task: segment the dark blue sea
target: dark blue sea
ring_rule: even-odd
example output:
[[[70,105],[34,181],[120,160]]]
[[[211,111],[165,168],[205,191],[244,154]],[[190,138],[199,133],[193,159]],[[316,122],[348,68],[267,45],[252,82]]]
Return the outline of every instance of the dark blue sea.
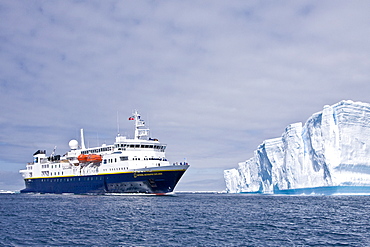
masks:
[[[120,196],[11,194],[9,195],[0,195],[0,246],[370,246],[370,196],[280,196],[217,194],[178,194],[174,196]]]

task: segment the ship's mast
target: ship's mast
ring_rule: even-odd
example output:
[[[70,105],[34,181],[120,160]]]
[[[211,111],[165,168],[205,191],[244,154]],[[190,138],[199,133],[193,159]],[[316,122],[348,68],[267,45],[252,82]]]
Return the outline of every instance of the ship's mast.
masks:
[[[87,148],[85,146],[84,133],[83,129],[80,129],[80,133],[81,143],[81,149],[85,150]]]
[[[133,117],[135,121],[135,135],[134,139],[137,140],[143,137],[149,136],[149,129],[143,128],[145,127],[145,123],[143,119],[142,121],[140,114],[139,114],[136,109],[133,114]]]

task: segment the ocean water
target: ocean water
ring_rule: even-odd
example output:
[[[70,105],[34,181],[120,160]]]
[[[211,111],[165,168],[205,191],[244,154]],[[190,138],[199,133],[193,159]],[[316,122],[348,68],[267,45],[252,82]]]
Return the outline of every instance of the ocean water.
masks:
[[[370,196],[284,196],[217,194],[178,194],[174,196],[118,196],[13,194],[11,195],[0,195],[0,246],[370,246]]]

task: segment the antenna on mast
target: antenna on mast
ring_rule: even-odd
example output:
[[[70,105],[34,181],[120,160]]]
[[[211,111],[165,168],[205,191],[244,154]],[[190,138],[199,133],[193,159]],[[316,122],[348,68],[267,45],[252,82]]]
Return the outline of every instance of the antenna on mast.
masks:
[[[55,146],[53,150],[53,151],[50,156],[53,157],[54,157],[57,146]]]
[[[119,122],[119,118],[118,109],[117,111],[117,134],[119,137],[120,133],[120,129]]]

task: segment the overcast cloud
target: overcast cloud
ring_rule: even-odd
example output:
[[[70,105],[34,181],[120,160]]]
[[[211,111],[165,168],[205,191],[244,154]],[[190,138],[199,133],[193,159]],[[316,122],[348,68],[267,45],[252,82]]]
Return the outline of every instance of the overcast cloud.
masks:
[[[18,171],[31,161],[33,152],[39,149],[47,149],[49,155],[56,144],[58,153],[67,152],[69,140],[78,138],[79,128],[84,128],[87,141],[90,146],[104,143],[112,143],[117,132],[117,110],[119,114],[120,132],[132,136],[132,123],[127,120],[133,109],[138,109],[151,128],[152,136],[167,144],[167,156],[171,162],[187,160],[191,166],[178,185],[177,190],[224,190],[223,170],[236,167],[238,163],[252,157],[254,149],[265,139],[279,137],[289,123],[305,122],[310,115],[321,110],[324,105],[336,103],[343,99],[370,102],[370,26],[370,1],[108,1],[0,1],[0,100],[1,104],[0,127],[0,189],[23,189],[23,181]]]

